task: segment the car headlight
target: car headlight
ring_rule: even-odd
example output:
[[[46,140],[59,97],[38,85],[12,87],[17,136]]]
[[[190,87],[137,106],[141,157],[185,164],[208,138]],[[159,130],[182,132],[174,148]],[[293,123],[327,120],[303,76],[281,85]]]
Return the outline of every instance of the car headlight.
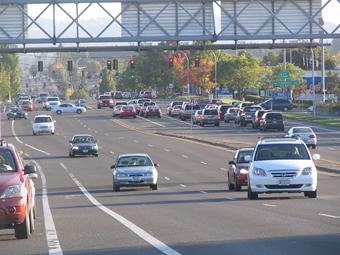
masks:
[[[302,175],[311,175],[312,173],[312,168],[311,167],[307,167],[302,170]]]
[[[114,174],[116,177],[128,177],[128,174],[121,172],[115,171]]]
[[[22,192],[20,183],[15,185],[9,186],[9,187],[5,189],[5,191],[1,194],[0,199],[3,199],[17,197],[23,197],[23,193]]]
[[[153,172],[146,172],[145,171],[144,176],[153,176]]]
[[[248,174],[248,170],[246,169],[242,169],[244,168],[240,169],[240,174]]]
[[[78,150],[80,148],[77,146],[72,147],[73,150]]]
[[[93,148],[91,149],[98,150],[98,146],[96,145],[95,145],[91,147]]]
[[[266,176],[266,173],[263,169],[259,168],[254,168],[253,170],[253,174],[257,176]]]

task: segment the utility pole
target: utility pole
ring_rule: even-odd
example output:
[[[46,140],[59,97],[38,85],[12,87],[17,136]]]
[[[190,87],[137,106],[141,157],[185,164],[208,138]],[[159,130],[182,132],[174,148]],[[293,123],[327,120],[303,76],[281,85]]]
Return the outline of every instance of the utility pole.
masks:
[[[10,104],[11,102],[11,74],[12,73],[8,72],[8,77],[9,87],[9,91],[8,98]]]
[[[314,70],[315,66],[314,61],[314,52],[312,47],[311,46],[311,50],[312,66],[312,84],[313,88],[312,92],[313,94],[313,115],[315,119],[316,116],[316,101],[315,84],[315,77]]]

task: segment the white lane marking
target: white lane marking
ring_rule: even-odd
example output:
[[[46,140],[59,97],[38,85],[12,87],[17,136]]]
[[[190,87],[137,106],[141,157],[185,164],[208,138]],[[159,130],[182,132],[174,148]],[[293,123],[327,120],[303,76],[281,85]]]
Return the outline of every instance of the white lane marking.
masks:
[[[120,141],[121,140],[125,139],[125,137],[119,137]]]
[[[330,150],[335,151],[337,149],[330,147],[327,148]]]
[[[271,204],[263,204],[264,206],[271,207],[277,207],[277,205]]]
[[[23,142],[17,137],[14,127],[14,120],[12,120],[11,126],[12,132],[16,140],[21,144],[23,144]]]
[[[165,126],[161,124],[147,119],[139,116],[137,116],[137,117],[149,122],[159,126],[161,127],[165,127]]]
[[[220,170],[224,171],[228,171],[227,170],[226,168],[220,168]]]
[[[138,143],[140,142],[137,140],[133,140],[133,142]]]
[[[97,134],[99,132],[96,130],[93,132]]]
[[[151,144],[148,144],[149,147],[155,147]]]
[[[58,132],[54,133],[57,135],[60,135],[60,133]]]
[[[105,136],[109,136],[109,134],[108,133],[104,133]]]
[[[67,167],[61,162],[59,162],[60,166],[65,170],[67,170]]]
[[[168,177],[164,177],[165,180],[170,181],[170,178]]]
[[[68,137],[64,136],[65,139]]]
[[[64,196],[64,199],[69,200],[73,199],[74,198],[81,197],[81,195],[68,195]]]
[[[208,194],[208,192],[204,191],[200,191],[200,193],[204,194]]]
[[[164,151],[169,152],[170,150],[166,148],[164,148]]]
[[[340,216],[338,216],[326,214],[319,213],[318,215],[322,216],[336,219],[340,219]]]
[[[67,170],[66,171],[70,177],[82,192],[88,199],[91,203],[104,212],[123,225],[151,245],[157,249],[164,254],[169,255],[180,255],[180,253],[179,253],[164,243],[157,239],[135,224],[122,216],[119,214],[111,210],[102,204],[97,201],[87,190],[78,180],[74,175]]]
[[[42,153],[48,156],[52,155],[50,153],[39,149],[35,147],[28,144],[26,144],[24,145],[32,149]]]
[[[182,184],[179,185],[184,188],[187,187],[186,185]]]
[[[88,130],[91,130],[91,128],[88,128]]]
[[[112,151],[110,151],[110,154],[114,155],[116,154]]]
[[[84,124],[83,126],[86,128],[88,126]]]
[[[188,156],[183,154],[182,157],[184,158],[188,158]]]
[[[42,201],[44,217],[45,231],[49,253],[51,255],[61,255],[63,254],[58,237],[53,218],[49,204],[49,202],[47,192],[47,184],[45,175],[40,166],[36,161],[33,161],[36,165],[41,177],[42,183]]]
[[[207,165],[207,163],[203,161],[201,161],[201,164]]]

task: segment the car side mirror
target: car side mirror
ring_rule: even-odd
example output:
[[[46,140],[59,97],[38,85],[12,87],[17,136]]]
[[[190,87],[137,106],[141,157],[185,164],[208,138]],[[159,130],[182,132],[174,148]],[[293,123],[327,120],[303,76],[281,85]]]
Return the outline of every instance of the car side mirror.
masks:
[[[250,162],[252,159],[253,158],[249,155],[246,155],[244,158],[244,160]]]
[[[237,164],[233,161],[229,161],[228,164],[232,165],[236,165]]]
[[[321,158],[320,155],[321,154],[313,154],[312,156],[313,160],[319,160]]]
[[[157,163],[154,164],[155,167],[159,167],[159,164]]]
[[[71,140],[68,142],[72,144],[74,142]]]
[[[113,166],[112,164],[110,168],[113,169],[115,168],[115,164],[113,164]]]
[[[31,175],[29,176],[33,179],[37,179],[38,177],[36,166],[32,165],[25,165],[24,168],[24,174],[27,175]]]

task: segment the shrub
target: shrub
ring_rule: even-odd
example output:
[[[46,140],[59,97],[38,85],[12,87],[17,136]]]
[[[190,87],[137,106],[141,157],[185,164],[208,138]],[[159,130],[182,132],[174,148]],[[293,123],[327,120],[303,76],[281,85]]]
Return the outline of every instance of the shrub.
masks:
[[[245,98],[246,101],[250,101],[255,103],[259,103],[262,102],[268,98],[256,95],[246,95]]]

